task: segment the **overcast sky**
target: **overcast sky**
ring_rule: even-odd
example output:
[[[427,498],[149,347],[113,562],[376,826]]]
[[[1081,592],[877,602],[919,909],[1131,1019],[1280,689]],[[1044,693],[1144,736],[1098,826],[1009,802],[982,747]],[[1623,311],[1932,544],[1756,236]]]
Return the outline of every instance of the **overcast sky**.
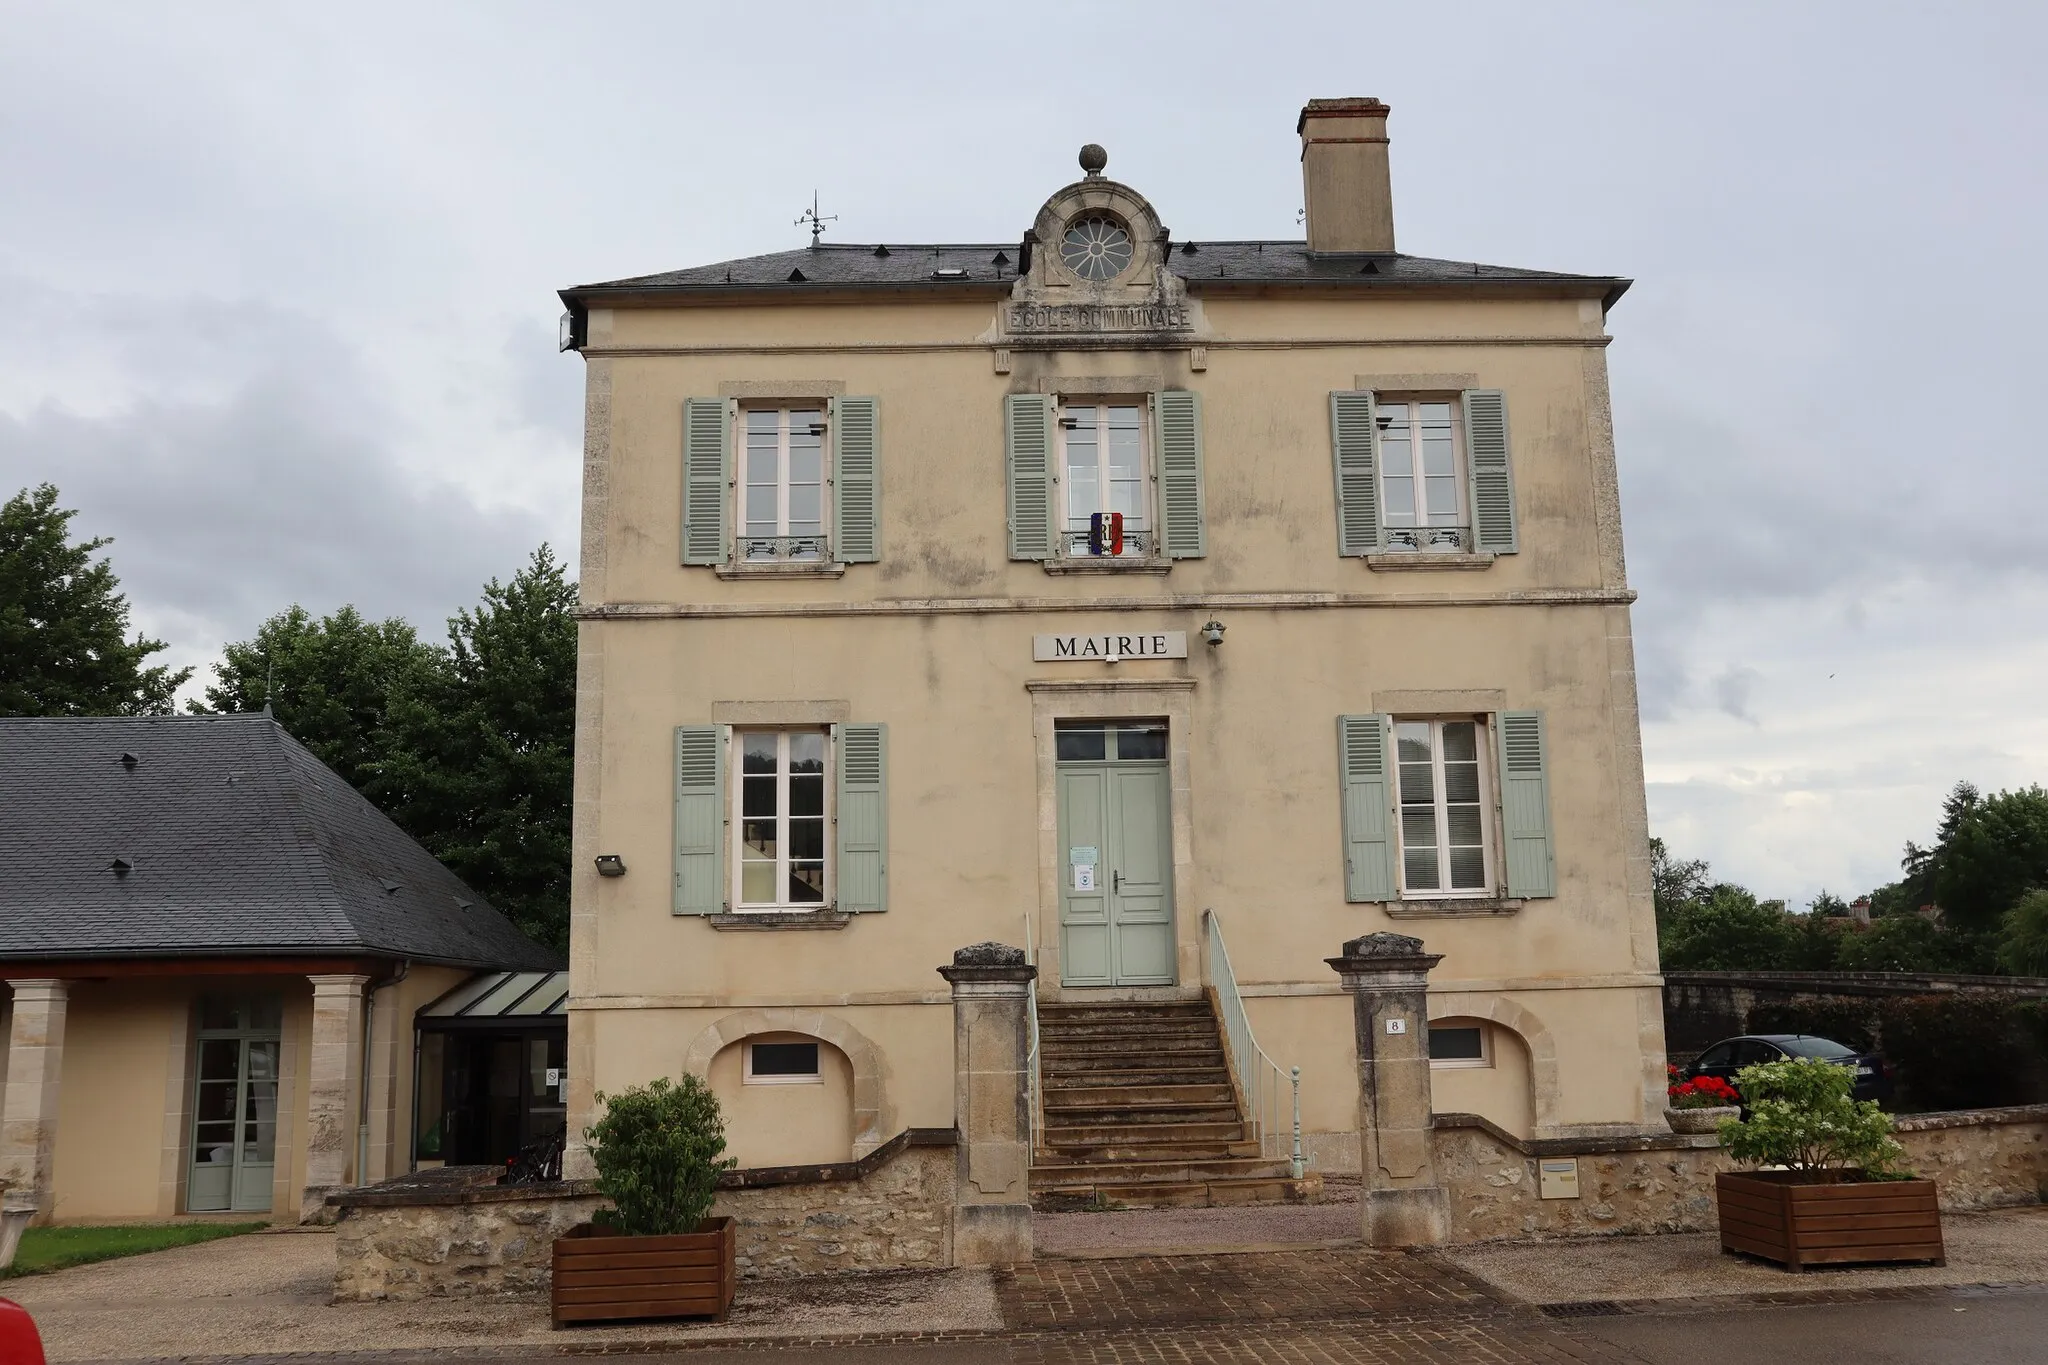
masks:
[[[1297,111],[1307,97],[1374,94],[1391,103],[1397,235],[1415,253],[1636,278],[1609,323],[1654,831],[1728,877],[1794,900],[1891,881],[1904,840],[1930,836],[1941,794],[1960,777],[1992,789],[2048,779],[2048,468],[2040,432],[2048,99],[2038,70],[2048,12],[2035,5],[1079,5],[871,7],[852,5],[42,5],[0,0],[0,494],[50,479],[86,534],[107,534],[140,625],[201,666],[287,603],[407,616],[429,631],[547,539],[575,561],[582,362],[554,351],[557,287],[797,246],[814,186],[839,240],[1014,240],[1092,139],[1182,238],[1297,236]]]

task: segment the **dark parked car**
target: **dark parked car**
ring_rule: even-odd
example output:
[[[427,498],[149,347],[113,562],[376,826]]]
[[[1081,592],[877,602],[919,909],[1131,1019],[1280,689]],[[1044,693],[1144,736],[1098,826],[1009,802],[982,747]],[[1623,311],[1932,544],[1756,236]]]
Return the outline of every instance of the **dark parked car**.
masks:
[[[1856,1080],[1852,1095],[1856,1100],[1890,1101],[1894,1090],[1890,1064],[1879,1054],[1860,1054],[1843,1044],[1813,1035],[1795,1034],[1748,1035],[1726,1040],[1707,1048],[1684,1069],[1687,1079],[1710,1074],[1735,1085],[1737,1072],[1752,1064],[1798,1058],[1814,1059],[1854,1068]]]

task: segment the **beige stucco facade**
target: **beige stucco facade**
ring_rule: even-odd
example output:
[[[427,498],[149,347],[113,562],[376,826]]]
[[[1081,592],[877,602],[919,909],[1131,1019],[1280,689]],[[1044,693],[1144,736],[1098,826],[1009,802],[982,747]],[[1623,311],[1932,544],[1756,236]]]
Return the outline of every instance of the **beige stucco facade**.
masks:
[[[1036,948],[1040,999],[1199,995],[1204,989],[1203,912],[1216,912],[1259,1043],[1282,1066],[1298,1065],[1310,1163],[1355,1170],[1357,1097],[1350,1001],[1324,961],[1345,941],[1384,928],[1418,936],[1444,960],[1431,976],[1430,1016],[1489,1029],[1489,1065],[1434,1070],[1437,1109],[1477,1112],[1523,1137],[1661,1129],[1663,1047],[1629,611],[1606,375],[1605,299],[1591,284],[1228,287],[1169,245],[1164,268],[1184,272],[1188,326],[1180,336],[1016,336],[1004,320],[1012,284],[961,297],[929,289],[588,294],[580,324],[587,394],[570,1044],[571,1146],[593,1113],[593,1094],[688,1068],[706,1074],[727,1102],[733,1153],[748,1166],[801,1149],[807,1160],[845,1159],[905,1129],[955,1123],[950,993],[935,971],[959,946],[989,939]],[[849,721],[887,726],[887,909],[768,932],[675,910],[677,726],[821,726]],[[1337,717],[1491,717],[1511,710],[1543,713],[1554,896],[1347,901]],[[879,557],[826,572],[760,573],[680,562],[686,399],[798,399],[872,395],[879,411]],[[1093,572],[1012,557],[1006,526],[1005,399],[1014,394],[1150,396],[1173,389],[1200,395],[1204,553]],[[1118,717],[1167,723],[1173,985],[1063,986],[1059,908],[1069,853],[1058,844],[1057,723]],[[1477,388],[1506,394],[1519,547],[1502,554],[1340,556],[1332,466],[1332,393],[1451,394]],[[744,1096],[730,1049],[748,1011],[771,1011],[776,1032],[824,1037],[847,1074],[806,1091],[809,1115]],[[1034,635],[1186,631],[1188,658],[1034,663]],[[627,875],[599,877],[598,856],[618,855]],[[846,1117],[866,1065],[866,1112]],[[799,1120],[839,1150],[790,1136]]]
[[[116,967],[66,980],[61,1075],[55,1090],[45,1220],[61,1224],[168,1220],[187,1216],[298,1222],[309,1186],[314,1093],[323,1081],[338,1101],[339,1126],[332,1152],[342,1185],[366,1183],[410,1169],[414,1010],[471,974],[467,970],[414,964],[401,979],[353,977],[377,988],[374,1009],[356,1011],[356,1029],[340,1041],[333,1076],[322,1075],[313,1056],[314,987],[308,974],[168,972],[143,976]],[[265,1204],[241,1199],[235,1209],[194,1212],[190,1189],[195,1140],[193,1121],[203,1000],[277,1002],[276,1026],[259,1032],[278,1041],[275,1157]],[[0,1013],[0,1034],[13,1034],[13,991]],[[368,1095],[362,1090],[365,1022],[370,1030]]]

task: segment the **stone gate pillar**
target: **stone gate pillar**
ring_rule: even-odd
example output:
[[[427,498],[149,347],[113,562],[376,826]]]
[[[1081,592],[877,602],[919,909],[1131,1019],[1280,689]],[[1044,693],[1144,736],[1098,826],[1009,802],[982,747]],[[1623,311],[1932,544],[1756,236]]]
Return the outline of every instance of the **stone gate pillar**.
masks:
[[[23,1210],[36,1222],[48,1222],[54,1205],[53,1162],[68,1002],[68,981],[52,979],[25,979],[12,982],[12,1008],[4,1098],[0,1100],[0,1187],[6,1187],[5,1203],[18,1215],[12,1220],[18,1229]]]
[[[959,1137],[953,1234],[953,1261],[960,1266],[1014,1263],[1032,1260],[1033,1244],[1028,1182],[1030,1131],[1028,1059],[1028,1009],[1036,971],[1020,949],[987,941],[955,952],[951,965],[937,969],[952,986],[955,1029],[955,1106]]]
[[[1384,932],[1366,935],[1346,943],[1341,956],[1325,960],[1339,973],[1354,1002],[1354,1027],[1359,1086],[1359,1125],[1362,1166],[1362,1236],[1367,1245],[1382,1247],[1442,1245],[1449,1237],[1449,1201],[1434,1172],[1432,1103],[1427,1034],[1426,976],[1442,957],[1425,953],[1418,938]]]

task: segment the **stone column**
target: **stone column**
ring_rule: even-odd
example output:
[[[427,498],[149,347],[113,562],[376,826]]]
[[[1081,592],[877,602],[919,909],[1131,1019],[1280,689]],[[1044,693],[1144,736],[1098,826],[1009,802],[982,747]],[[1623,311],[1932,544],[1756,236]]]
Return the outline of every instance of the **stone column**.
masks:
[[[6,1188],[5,1205],[17,1214],[13,1221],[18,1229],[24,1209],[37,1224],[49,1221],[54,1205],[53,1166],[69,982],[52,979],[26,979],[12,982],[12,1010],[4,1102],[0,1110],[0,1187]]]
[[[1446,1193],[1436,1180],[1433,1156],[1433,1121],[1427,1031],[1426,976],[1442,957],[1424,953],[1418,938],[1383,932],[1363,936],[1344,944],[1342,956],[1328,960],[1354,999],[1354,1026],[1359,1086],[1359,1124],[1362,1165],[1362,1237],[1370,1247],[1439,1246],[1449,1238],[1449,1209]]]
[[[1030,1134],[1028,1058],[1028,1009],[1037,969],[1026,962],[1023,950],[987,941],[955,952],[951,966],[937,969],[952,986],[955,1029],[955,1103],[959,1140],[953,1234],[953,1261],[958,1266],[1027,1262],[1034,1256],[1028,1181]]]
[[[310,975],[313,991],[310,1064],[305,1080],[307,1122],[305,1127],[306,1183],[301,1192],[301,1222],[325,1221],[325,1196],[348,1186],[357,1127],[355,1107],[362,1052],[363,992],[370,979],[364,975]]]

